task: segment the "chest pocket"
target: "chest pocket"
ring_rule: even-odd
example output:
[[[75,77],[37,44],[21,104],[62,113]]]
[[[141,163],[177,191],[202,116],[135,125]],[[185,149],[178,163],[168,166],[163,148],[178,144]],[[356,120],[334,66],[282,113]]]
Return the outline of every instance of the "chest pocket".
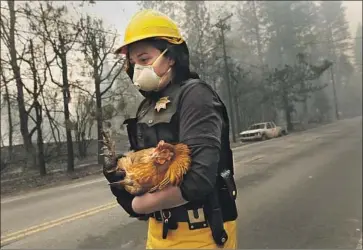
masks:
[[[138,115],[137,122],[137,143],[140,148],[145,148],[154,147],[161,140],[163,140],[170,143],[174,143],[178,141],[178,125],[176,121],[177,105],[176,98],[169,97],[171,102],[167,104],[166,109],[162,109],[158,112],[155,108],[155,102],[151,102],[151,103],[147,105],[143,105]]]

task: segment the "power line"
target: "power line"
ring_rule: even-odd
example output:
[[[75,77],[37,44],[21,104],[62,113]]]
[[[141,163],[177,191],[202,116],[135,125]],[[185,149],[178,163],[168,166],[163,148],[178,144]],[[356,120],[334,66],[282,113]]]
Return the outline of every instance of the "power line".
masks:
[[[217,27],[233,16],[233,14],[231,14],[222,19],[218,20],[218,22],[211,26],[214,27],[214,26]]]

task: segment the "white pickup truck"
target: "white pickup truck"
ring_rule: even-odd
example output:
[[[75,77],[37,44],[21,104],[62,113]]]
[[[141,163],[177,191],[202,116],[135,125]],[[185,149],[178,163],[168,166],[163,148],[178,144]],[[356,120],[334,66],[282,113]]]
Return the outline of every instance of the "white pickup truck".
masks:
[[[286,129],[279,126],[276,126],[274,122],[266,122],[262,123],[257,123],[250,126],[247,131],[242,131],[240,134],[240,138],[242,142],[245,141],[260,140],[264,140],[279,137],[287,134],[287,130]]]

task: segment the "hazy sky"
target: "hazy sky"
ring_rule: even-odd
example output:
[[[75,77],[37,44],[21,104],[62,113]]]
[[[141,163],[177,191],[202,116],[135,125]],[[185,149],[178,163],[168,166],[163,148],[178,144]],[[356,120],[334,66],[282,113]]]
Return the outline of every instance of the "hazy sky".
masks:
[[[90,6],[84,7],[85,11],[96,15],[102,18],[106,23],[115,27],[121,35],[124,31],[125,27],[127,23],[131,17],[138,9],[136,1],[96,1],[96,4]],[[343,5],[347,8],[346,15],[350,25],[350,31],[354,37],[358,23],[362,22],[362,1],[344,1]]]
[[[357,27],[358,23],[362,23],[362,1],[344,1],[344,5],[347,7],[346,16],[347,14],[347,19],[350,23],[351,33],[352,31],[352,33],[354,37]]]

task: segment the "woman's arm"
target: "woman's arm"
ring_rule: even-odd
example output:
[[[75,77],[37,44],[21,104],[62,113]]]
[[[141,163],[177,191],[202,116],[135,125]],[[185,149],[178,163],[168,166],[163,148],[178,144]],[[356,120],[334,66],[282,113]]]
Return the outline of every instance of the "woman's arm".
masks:
[[[188,145],[191,150],[192,165],[190,170],[184,177],[184,179],[180,187],[170,187],[155,193],[150,193],[134,198],[132,206],[136,213],[150,213],[164,209],[180,206],[190,201],[200,200],[206,197],[213,189],[215,185],[219,159],[220,147],[220,140],[223,122],[221,108],[222,107],[212,91],[202,84],[197,84],[187,87],[181,99],[181,104],[179,120],[179,130],[180,142]]]
[[[141,196],[135,197],[132,202],[132,206],[133,210],[137,213],[144,214],[148,214],[165,209],[179,206],[188,203],[183,198],[179,187],[174,187],[170,186],[160,191],[153,193],[147,193]]]

